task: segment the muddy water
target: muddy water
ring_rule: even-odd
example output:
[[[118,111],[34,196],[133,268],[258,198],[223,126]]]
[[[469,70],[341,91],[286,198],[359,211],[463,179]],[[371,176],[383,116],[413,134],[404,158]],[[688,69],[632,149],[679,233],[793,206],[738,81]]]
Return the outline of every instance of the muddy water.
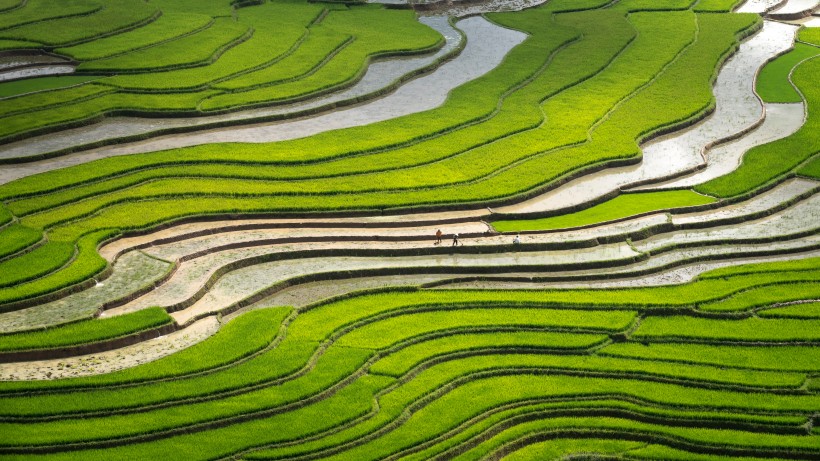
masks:
[[[44,65],[42,66],[33,66],[0,72],[0,82],[28,78],[38,77],[52,75],[60,75],[74,73],[74,66],[68,65]]]
[[[420,11],[420,14],[444,14],[456,17],[461,17],[493,12],[517,11],[537,6],[547,2],[548,0],[468,0],[459,1],[435,0],[423,3],[431,4],[428,11]]]
[[[230,272],[218,280],[204,297],[187,309],[170,314],[182,326],[198,316],[214,313],[246,297],[278,282],[303,275],[344,270],[403,268],[447,268],[495,267],[529,265],[562,265],[586,263],[596,261],[620,261],[637,255],[626,243],[620,243],[584,249],[535,252],[524,252],[489,254],[448,254],[404,257],[382,257],[376,258],[362,257],[310,258],[288,261],[282,261],[260,264]]]
[[[817,8],[820,4],[820,0],[788,0],[784,5],[768,12],[768,15],[774,18],[781,18],[779,17],[788,18],[797,15],[803,15],[807,16],[811,14],[811,11]]]
[[[65,63],[66,59],[54,55],[34,53],[32,54],[24,54],[4,55],[0,54],[0,72],[10,68],[29,66],[39,64],[56,64]]]
[[[431,73],[409,81],[390,94],[365,104],[299,120],[265,123],[164,136],[141,142],[100,148],[45,161],[5,166],[0,171],[0,183],[5,183],[18,178],[41,172],[84,163],[101,158],[218,142],[271,142],[304,137],[331,130],[365,125],[435,108],[442,104],[452,89],[485,74],[497,66],[510,50],[526,38],[525,34],[500,27],[479,16],[461,20],[457,25],[467,36],[466,46],[460,54]],[[115,138],[130,134],[149,132],[173,126],[212,123],[216,118],[202,119],[124,119],[120,118],[83,130],[68,130],[57,136],[43,136],[0,147],[0,158],[12,158],[29,156],[104,139]],[[386,71],[389,66],[385,64],[376,72],[379,76],[367,79],[368,84],[382,83],[395,80],[395,75]],[[424,21],[443,29],[448,22],[443,18],[431,18]],[[444,31],[455,47],[455,30]],[[244,112],[240,115],[230,113],[230,117],[248,117]],[[405,67],[408,60],[393,60]],[[265,114],[254,112],[254,118]],[[366,88],[352,91],[369,92]],[[418,68],[418,62],[410,67]]]
[[[420,15],[443,15],[457,17],[463,17],[469,15],[475,15],[492,12],[516,11],[537,6],[547,2],[549,0],[416,0],[412,1],[404,0],[368,0],[368,3],[372,3],[392,5],[408,5],[409,3],[422,6],[416,10]]]
[[[49,135],[32,138],[16,143],[0,147],[0,158],[23,157],[85,144],[90,142],[147,133],[162,129],[185,127],[203,127],[218,122],[251,119],[268,116],[293,113],[313,108],[320,107],[366,95],[378,90],[411,73],[453,53],[461,42],[462,36],[450,24],[446,17],[429,17],[420,21],[443,34],[446,44],[434,54],[414,57],[379,60],[370,65],[362,79],[351,88],[306,102],[268,108],[263,108],[221,115],[191,118],[150,119],[131,117],[113,117],[91,126],[61,132],[59,137]]]
[[[739,13],[762,13],[779,6],[785,4],[785,0],[748,0],[736,9],[735,11]]]
[[[761,125],[745,135],[735,140],[706,150],[705,154],[706,168],[695,173],[673,180],[636,188],[636,190],[643,190],[673,188],[693,186],[730,173],[738,168],[745,153],[754,147],[775,141],[789,136],[796,132],[805,122],[805,109],[803,103],[783,104],[765,104],[766,113],[764,121]]]
[[[710,246],[666,253],[646,261],[630,264],[623,259],[636,255],[625,244],[602,246],[584,250],[482,255],[466,255],[430,256],[406,258],[337,258],[318,260],[308,259],[290,262],[275,262],[244,268],[228,274],[219,280],[204,297],[187,309],[172,314],[176,321],[183,325],[199,316],[215,313],[279,281],[300,275],[344,269],[372,269],[392,267],[448,267],[513,265],[518,266],[532,264],[554,266],[543,270],[542,275],[585,276],[590,275],[621,274],[625,277],[631,277],[636,271],[673,266],[681,261],[719,257],[728,258],[737,258],[754,251],[790,250],[816,247],[820,242],[820,237],[811,236],[797,241],[768,243],[760,245]],[[566,264],[593,261],[621,261],[619,268],[565,271]],[[508,275],[509,271],[500,275]]]
[[[820,251],[815,250],[797,255],[781,255],[703,262],[696,263],[670,269],[650,276],[615,280],[600,280],[569,282],[532,282],[525,279],[518,281],[495,281],[491,280],[451,284],[437,288],[454,289],[588,289],[619,288],[657,286],[686,283],[691,281],[699,275],[711,270],[743,264],[761,263],[810,258],[820,256]]]
[[[714,88],[716,108],[713,114],[694,126],[651,141],[642,145],[643,159],[640,164],[626,167],[608,169],[582,177],[556,189],[521,203],[496,209],[500,212],[521,213],[553,210],[581,204],[631,185],[660,180],[682,174],[704,164],[703,151],[711,144],[753,127],[760,121],[763,115],[763,106],[754,92],[754,79],[750,78],[769,60],[792,46],[796,26],[766,20],[763,29],[750,39],[742,43],[737,53],[729,59],[720,72]]]
[[[790,202],[803,195],[817,188],[820,183],[807,179],[796,178],[784,182],[777,187],[758,195],[751,199],[746,201],[711,210],[691,213],[673,215],[672,222],[679,225],[688,225],[718,220],[736,219],[774,209],[784,203]]]
[[[820,196],[814,196],[779,213],[763,218],[752,221],[706,229],[687,229],[654,236],[639,242],[635,242],[635,246],[641,251],[654,251],[667,246],[678,245],[689,242],[725,241],[756,238],[764,239],[804,232],[816,232],[820,223]]]
[[[801,25],[809,28],[820,27],[820,16],[813,16],[801,19],[793,22],[793,23]]]
[[[156,360],[196,344],[216,333],[219,329],[221,323],[214,317],[209,317],[198,322],[185,329],[160,337],[114,350],[81,356],[48,360],[0,364],[0,380],[40,380],[88,376],[106,373],[128,368]]]
[[[124,297],[149,284],[159,280],[171,269],[171,265],[147,256],[140,252],[130,252],[119,258],[113,266],[113,273],[99,285],[67,296],[54,301],[15,311],[0,313],[0,333],[5,334],[11,332],[52,326],[89,318],[95,314],[103,304]]]
[[[264,254],[302,249],[365,248],[406,248],[427,246],[430,242],[372,242],[287,244],[269,245],[224,251],[183,263],[172,279],[153,292],[106,314],[116,315],[158,304],[167,305],[183,301],[194,294],[218,268],[234,261]],[[302,260],[264,264],[255,267],[269,266],[277,274],[254,275],[258,269],[242,269],[224,277],[213,287],[208,295],[179,317],[179,321],[187,321],[193,316],[208,312],[215,306],[226,306],[270,284],[272,280],[282,280],[294,276],[339,269],[370,268],[382,267],[384,259],[360,258],[324,258],[323,261]],[[738,237],[772,236],[792,232],[782,226],[787,222],[795,229],[807,229],[811,226],[817,199],[811,199],[762,221],[714,229],[673,232],[671,239],[659,236],[635,244],[641,249],[648,244],[656,249],[678,239],[701,242],[727,238],[726,232]],[[675,216],[673,222],[680,224],[738,217],[771,209],[786,200],[810,190],[816,186],[815,182],[804,180],[793,180],[748,202],[707,212]],[[525,235],[523,243],[537,243],[570,241],[605,234],[602,230],[589,229],[565,232]],[[420,257],[427,266],[439,264],[441,256],[447,259],[449,265],[462,265],[464,260],[481,259],[480,265],[503,260],[509,256],[448,255],[432,257]],[[150,251],[158,256],[176,256],[200,249],[202,241],[197,238],[190,241],[158,246]],[[612,230],[639,229],[643,226],[665,222],[666,216],[659,214],[637,219],[634,223],[626,222],[600,227]],[[470,246],[501,245],[509,242],[509,235],[466,240]],[[400,258],[403,267],[416,265],[413,258]],[[557,253],[545,252],[543,257],[550,261],[559,261],[555,257]],[[526,263],[524,254],[516,254],[515,265]]]
[[[0,82],[28,78],[52,75],[57,75],[73,73],[75,69],[75,65],[68,63],[68,60],[54,55],[40,53],[35,51],[9,55],[0,54]]]
[[[245,120],[278,115],[298,113],[306,110],[331,106],[337,103],[367,96],[430,65],[455,53],[463,37],[444,16],[420,18],[420,21],[441,33],[445,40],[444,46],[433,54],[412,57],[378,60],[370,65],[361,80],[348,89],[303,102],[218,115],[189,118],[166,118],[111,117],[95,125],[60,132],[60,136],[48,135],[32,138],[16,143],[0,146],[0,158],[24,157],[103,140],[109,140],[171,128],[188,127],[204,127],[219,122]]]

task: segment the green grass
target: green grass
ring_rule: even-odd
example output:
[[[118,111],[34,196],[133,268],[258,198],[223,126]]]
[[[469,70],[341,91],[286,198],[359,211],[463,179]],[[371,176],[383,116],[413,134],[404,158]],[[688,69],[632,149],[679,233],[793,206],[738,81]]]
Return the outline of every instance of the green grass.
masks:
[[[803,167],[798,170],[798,174],[812,178],[820,179],[820,158],[814,158],[807,162]]]
[[[613,199],[578,212],[552,217],[529,220],[502,220],[493,222],[493,227],[500,231],[505,232],[529,230],[547,230],[576,227],[594,224],[654,211],[713,203],[715,199],[686,190],[622,194]]]
[[[496,327],[500,328],[522,326],[541,328],[564,328],[573,330],[588,331],[592,330],[617,331],[626,328],[633,320],[632,313],[619,311],[611,312],[600,312],[514,308],[508,309],[496,308],[494,309],[460,309],[456,312],[449,311],[408,313],[408,315],[399,315],[371,324],[363,326],[339,340],[339,344],[346,347],[384,349],[396,343],[401,339],[435,333],[453,328],[466,329]]]
[[[204,341],[171,355],[150,363],[111,373],[87,377],[47,381],[27,382],[5,382],[0,385],[0,390],[7,392],[22,389],[49,389],[98,388],[105,386],[154,381],[196,373],[203,372],[227,365],[254,354],[269,346],[279,332],[277,327],[291,312],[290,308],[279,307],[249,312],[222,326],[216,334]],[[282,362],[268,362],[256,370],[263,370],[265,366],[283,366]]]
[[[682,285],[598,290],[408,290],[357,295],[295,310],[283,307],[251,311],[225,324],[212,338],[154,362],[104,375],[48,381],[0,381],[0,459],[281,459],[293,457],[316,459],[481,459],[533,435],[563,439],[514,451],[512,460],[603,453],[638,458],[723,459],[697,452],[807,459],[820,455],[817,433],[806,434],[806,422],[820,411],[816,382],[820,327],[814,304],[769,308],[777,303],[818,298],[818,258],[721,268]],[[495,22],[530,34],[495,71],[454,91],[443,108],[382,123],[282,143],[255,145],[212,145],[105,160],[0,185],[0,221],[21,220],[0,231],[0,255],[31,244],[44,231],[49,243],[25,255],[0,262],[0,304],[30,298],[81,282],[107,267],[96,245],[126,229],[142,229],[187,215],[264,211],[373,209],[490,201],[533,190],[569,172],[614,159],[635,159],[641,138],[703,114],[712,106],[711,78],[738,38],[760,22],[756,16],[667,10],[727,11],[736,1],[624,0],[603,10],[552,14],[563,9],[600,6],[603,1],[557,1],[527,11],[489,15]],[[351,81],[370,56],[436,42],[439,37],[415,23],[410,12],[277,1],[236,9],[236,23],[254,34],[206,66],[110,77],[78,88],[36,93],[7,103],[3,129],[12,134],[120,111],[189,111],[207,99],[219,108],[219,84],[239,90],[237,105],[293,96]],[[228,3],[185,0],[151,0],[164,16],[149,25],[76,48],[126,61],[185,40],[161,24],[165,15],[190,14],[234,22]],[[92,343],[168,322],[168,314],[155,308],[120,317],[79,322],[46,330],[0,336],[0,351]],[[689,190],[625,195],[578,213],[525,223],[547,229],[580,226],[651,211],[713,202]],[[748,157],[743,163],[770,162],[753,180],[765,181],[808,160],[813,136],[801,131],[803,151],[778,151],[775,159]],[[335,37],[357,36],[332,59],[317,66],[333,45],[311,46],[313,32],[335,27]],[[44,270],[49,252],[76,247],[76,260],[63,268]],[[795,81],[801,89],[811,81],[811,60],[796,69]],[[182,63],[213,45],[168,57]],[[744,179],[730,186],[747,191],[753,181]],[[56,79],[31,88],[59,89]],[[332,11],[322,21],[312,24],[323,7]],[[83,92],[110,84],[110,93]],[[25,92],[20,84],[8,94]]]
[[[530,181],[526,171],[545,171],[524,167],[528,162],[493,176],[493,170],[502,167],[502,163],[512,162],[528,152],[518,150],[511,139],[492,144],[492,151],[496,152],[493,162],[476,163],[474,159],[488,155],[487,149],[479,148],[449,160],[446,165],[441,162],[402,171],[365,175],[355,178],[333,178],[323,181],[292,181],[261,184],[257,181],[225,180],[215,181],[190,179],[183,181],[155,181],[140,187],[134,187],[120,194],[108,194],[104,200],[87,200],[79,206],[80,210],[41,214],[30,223],[45,227],[98,210],[107,204],[122,203],[120,207],[109,207],[110,211],[122,207],[133,208],[141,205],[128,206],[125,202],[139,198],[166,197],[173,190],[174,194],[203,194],[223,197],[200,200],[202,213],[214,213],[208,202],[223,209],[234,209],[226,195],[229,190],[231,196],[244,195],[277,194],[310,193],[335,194],[332,201],[325,197],[305,196],[303,200],[289,199],[287,204],[282,205],[283,209],[315,209],[318,200],[338,209],[395,206],[414,200],[416,204],[491,198],[500,193],[495,186],[496,181],[506,181],[510,175],[516,174],[516,183]],[[144,227],[149,219],[153,221],[165,220],[177,215],[172,204],[164,209],[163,217],[141,213],[128,212],[132,216],[141,216],[143,223],[121,222],[123,226]],[[587,154],[565,156],[573,162],[586,162],[585,155],[598,155],[593,143],[580,148]],[[632,80],[622,78],[619,82],[628,94],[630,85],[640,86],[642,76],[631,71]],[[595,103],[603,117],[609,104],[617,102],[617,94]],[[420,180],[425,181],[427,189],[412,194],[400,193],[404,190],[418,188]],[[373,184],[391,184],[390,191],[371,191]],[[243,200],[250,211],[258,208],[253,198]],[[658,67],[671,56],[656,55]],[[565,126],[551,127],[572,137]],[[578,120],[580,127],[596,120],[592,118],[586,121]],[[270,199],[259,199],[257,203],[265,203],[270,210]],[[491,180],[474,182],[489,173]],[[100,213],[96,216],[103,220],[109,213]],[[606,126],[614,122],[615,115],[611,115]],[[665,45],[656,41],[651,46],[660,47]],[[562,163],[554,167],[562,169],[568,165]],[[646,17],[646,27],[653,23]],[[572,143],[566,137],[561,143]],[[676,40],[687,37],[681,34]],[[86,223],[77,222],[78,227]],[[542,156],[535,160],[547,159]],[[528,137],[536,134],[528,132]],[[558,169],[552,174],[560,174]],[[720,50],[714,45],[714,51]],[[633,98],[630,103],[640,98]],[[635,109],[645,110],[640,106]]]
[[[26,281],[45,275],[66,264],[74,255],[74,245],[61,242],[48,242],[25,254],[0,262],[0,287],[14,287]]]
[[[149,71],[202,65],[214,61],[225,49],[234,46],[249,34],[249,25],[237,22],[230,18],[216,18],[212,26],[182,38],[152,47],[109,58],[83,62],[77,67],[78,71],[91,72],[105,72],[124,71],[128,72]]]
[[[144,27],[72,47],[60,48],[54,51],[82,61],[100,59],[155,45],[159,43],[180,38],[186,35],[194,33],[211,25],[214,20],[208,16],[199,14],[171,13],[162,16]]]
[[[102,6],[99,2],[88,0],[67,0],[61,3],[59,8],[54,8],[53,3],[48,0],[27,0],[26,5],[22,8],[9,12],[3,14],[0,18],[0,30],[7,30],[14,27],[46,20],[53,18],[66,18],[74,16],[86,15],[101,10]]]
[[[24,249],[41,240],[43,234],[39,231],[18,225],[12,225],[0,229],[0,258],[2,258]]]
[[[222,54],[219,59],[207,66],[142,74],[120,75],[107,79],[105,83],[127,90],[151,90],[171,91],[212,86],[219,82],[237,75],[242,75],[258,67],[278,67],[294,45],[298,50],[303,46],[297,44],[306,32],[306,26],[324,10],[314,5],[287,2],[283,3],[266,4],[258,7],[240,9],[238,13],[240,19],[254,28],[253,36]]]
[[[228,1],[221,7],[200,8],[192,2],[161,2],[149,5],[141,0],[113,0],[95,14],[74,18],[56,20],[60,26],[55,28],[48,20],[8,30],[9,38],[44,42],[52,46],[75,45],[59,49],[79,60],[78,73],[117,75],[96,80],[107,88],[108,96],[69,101],[52,94],[44,100],[23,101],[13,109],[16,115],[0,122],[0,137],[23,137],[70,124],[92,123],[105,115],[143,113],[198,114],[216,96],[227,90],[210,90],[220,82],[261,72],[263,80],[269,77],[263,72],[287,73],[294,63],[303,63],[310,40],[301,42],[306,30],[326,8],[296,0],[278,1],[240,8],[234,17]],[[371,57],[399,53],[412,53],[431,50],[443,40],[437,33],[416,21],[413,13],[388,10],[373,5],[334,10],[317,25],[319,36],[323,30],[352,39],[350,52],[330,61],[307,63],[318,68],[286,82],[284,87],[264,80],[265,87],[294,96],[327,90],[351,83],[360,75]],[[269,103],[278,97],[255,97],[253,103]],[[368,27],[377,22],[383,23],[382,29]],[[143,91],[155,92],[148,98]],[[319,53],[323,56],[330,50],[323,50]],[[156,17],[159,10],[166,14]]]
[[[6,100],[4,106],[0,110],[0,116],[6,119],[15,114],[36,110],[56,104],[75,104],[86,99],[96,97],[111,92],[111,88],[93,83],[88,83],[64,89],[53,89],[52,91],[42,92],[35,94],[18,96]]]
[[[745,0],[701,0],[694,6],[694,11],[699,12],[728,12],[742,4]]]
[[[806,283],[804,284],[790,284],[770,286],[753,289],[740,293],[728,299],[704,304],[698,307],[704,310],[711,311],[733,311],[746,310],[767,305],[774,301],[784,302],[795,301],[820,297],[820,284],[814,283]]]
[[[6,12],[12,9],[18,8],[24,5],[24,0],[2,0],[0,3],[0,12]]]
[[[801,28],[798,34],[798,40],[804,42],[817,46],[820,46],[820,31],[816,28]]]
[[[154,6],[141,0],[107,0],[101,4],[102,8],[92,14],[61,19],[47,20],[0,31],[0,38],[38,42],[52,47],[63,46],[83,42],[138,26],[152,20],[157,15],[158,11]]]
[[[634,342],[682,337],[710,341],[755,341],[809,339],[818,329],[806,320],[748,318],[744,319],[655,316],[656,310],[636,306],[644,295],[666,309],[670,300],[685,306],[719,293],[718,283],[734,289],[809,273],[796,263],[767,263],[677,287],[659,287],[631,290],[622,300],[631,310],[614,310],[618,291],[413,291],[373,294],[325,303],[297,313],[282,330],[280,323],[291,311],[287,308],[255,311],[239,317],[212,338],[175,356],[112,375],[42,383],[2,383],[0,400],[4,415],[24,418],[0,423],[6,446],[47,444],[108,439],[242,416],[246,420],[144,443],[43,455],[51,460],[69,457],[121,459],[150,457],[171,446],[185,459],[211,458],[279,441],[302,441],[249,455],[256,460],[286,454],[305,454],[377,433],[362,445],[346,447],[336,458],[375,460],[451,431],[414,457],[426,459],[518,415],[541,414],[535,421],[557,428],[588,427],[592,430],[638,430],[706,444],[816,451],[815,440],[768,427],[798,427],[820,402],[814,394],[779,392],[799,387],[817,367],[815,346],[773,347],[667,343],[645,345]],[[628,328],[635,310],[643,311],[642,323],[626,343],[607,344],[605,332]],[[326,398],[305,401],[361,369],[394,377],[364,374]],[[603,407],[626,419],[616,424],[612,419],[584,416]],[[83,417],[25,421],[26,416],[86,413]],[[714,430],[717,425],[757,424],[755,432],[733,429]],[[571,301],[592,310],[554,309]],[[279,331],[287,331],[281,343],[267,347]],[[36,395],[19,394],[26,387],[43,391]],[[603,332],[572,334],[598,328]],[[731,436],[721,442],[719,433]],[[132,382],[129,386],[107,387]]]
[[[765,264],[753,263],[736,265],[712,270],[700,275],[699,279],[714,279],[740,275],[761,274],[779,272],[802,271],[811,271],[816,270],[820,259],[812,257],[788,261],[772,262]]]
[[[129,314],[103,319],[87,320],[38,331],[33,331],[4,335],[0,335],[0,351],[34,350],[39,349],[50,349],[86,343],[91,343],[119,337],[138,332],[155,328],[172,322],[171,318],[162,308],[150,308]]]
[[[89,76],[59,76],[57,77],[45,77],[29,79],[25,79],[0,83],[0,97],[6,98],[28,93],[51,90],[78,85],[95,80],[99,77]]]
[[[804,62],[793,71],[792,80],[804,95],[807,101],[808,113],[805,124],[794,134],[786,138],[753,148],[746,153],[740,167],[731,173],[695,187],[695,191],[721,197],[730,197],[746,193],[790,172],[817,153],[816,136],[820,119],[818,112],[818,104],[820,104],[820,90],[814,83],[820,68],[820,59],[814,58]]]
[[[289,326],[286,340],[280,347],[211,379],[206,377],[152,385],[148,388],[136,388],[113,395],[108,391],[91,398],[82,392],[75,397],[48,402],[30,398],[20,402],[33,411],[76,411],[80,408],[104,408],[110,405],[123,405],[129,401],[143,405],[172,394],[175,398],[229,389],[278,376],[285,370],[297,369],[317,346],[316,342],[332,337],[335,332],[352,325],[361,326],[340,343],[360,347],[385,347],[403,340],[407,336],[413,337],[460,325],[479,326],[481,319],[501,318],[508,326],[515,323],[554,328],[588,329],[597,328],[611,331],[626,328],[633,316],[631,311],[584,311],[543,309],[538,311],[530,310],[535,306],[566,305],[570,303],[580,306],[619,306],[632,309],[641,304],[667,307],[670,299],[675,299],[679,305],[691,305],[700,298],[720,296],[720,284],[732,291],[741,290],[750,283],[764,283],[772,280],[773,274],[735,276],[727,280],[697,282],[679,287],[663,287],[614,291],[574,291],[534,292],[430,291],[370,295],[327,304],[303,313]],[[394,316],[401,312],[412,313],[428,306],[461,307],[456,315],[444,316],[448,311],[424,313],[419,316]],[[507,309],[464,309],[463,306],[491,306],[496,304],[505,305]],[[440,318],[437,322],[412,322],[426,316]],[[376,318],[383,319],[370,327],[362,328]],[[3,401],[3,408],[14,408],[9,401]],[[54,385],[71,386],[71,382],[58,382]],[[367,343],[366,338],[374,338],[375,342]],[[174,367],[162,367],[165,373]],[[277,362],[282,366],[271,368]]]
[[[221,180],[217,182],[202,180],[174,181],[175,194],[188,194],[195,190],[199,194],[225,195],[229,189],[231,197],[240,194],[291,194],[298,190],[301,194],[310,193],[336,194],[332,201],[322,198],[322,202],[340,209],[367,207],[389,207],[406,203],[415,198],[415,203],[434,203],[442,201],[473,200],[477,198],[491,198],[500,193],[495,188],[495,183],[515,173],[518,183],[530,180],[526,174],[524,166],[508,170],[498,175],[492,175],[494,169],[500,168],[502,163],[512,162],[526,153],[514,148],[513,141],[492,143],[492,149],[496,154],[493,162],[477,163],[473,159],[487,156],[489,149],[479,148],[449,160],[446,164],[440,163],[409,169],[405,171],[368,175],[357,178],[332,178],[320,183],[315,181],[292,181],[277,183],[261,184],[257,181]],[[88,213],[106,203],[114,203],[138,196],[142,198],[161,197],[169,193],[169,181],[155,181],[142,187],[128,189],[127,195],[109,194],[104,201],[88,201],[83,204]],[[316,207],[314,197],[307,196],[302,200],[290,199],[286,209],[310,209]],[[69,219],[67,214],[63,217],[51,217],[43,213],[37,220],[38,224],[50,221],[54,223]],[[428,189],[411,194],[399,194],[402,190],[418,188],[420,179]],[[391,184],[390,191],[370,191],[374,184]],[[460,185],[481,178],[490,173],[492,180]],[[637,85],[639,81],[622,80],[618,82],[628,88],[629,84]],[[573,162],[583,161],[584,156],[569,155]],[[591,145],[582,148],[591,155],[594,150]],[[248,210],[256,209],[252,199],[244,202],[251,206]],[[566,127],[553,127],[569,136]],[[229,203],[229,199],[221,198],[212,203]],[[602,100],[599,107],[604,114],[607,107]],[[596,120],[579,121],[581,126]],[[167,216],[171,217],[174,213],[169,206]],[[202,211],[206,213],[211,212],[206,205]],[[573,142],[566,138],[559,143]],[[641,78],[633,72],[634,79]]]
[[[353,36],[332,28],[321,27],[324,21],[318,26],[312,27],[303,41],[295,51],[282,59],[273,66],[269,66],[231,78],[216,85],[217,88],[234,91],[243,89],[247,87],[270,86],[284,82],[297,80],[309,72],[317,70],[331,54],[337,52],[355,40]],[[333,15],[340,14],[332,11]]]
[[[811,303],[803,303],[788,305],[780,307],[769,308],[759,311],[758,315],[762,317],[771,318],[796,318],[815,319],[820,318],[820,303],[816,302]]]
[[[551,440],[526,446],[513,452],[506,458],[510,461],[533,461],[541,459],[559,459],[565,456],[580,453],[584,453],[601,456],[606,455],[616,455],[643,447],[643,444],[637,442],[613,440]]]
[[[363,8],[350,11],[333,11],[318,25],[313,27],[307,39],[297,51],[274,67],[270,67],[222,83],[216,87],[231,89],[231,93],[213,96],[203,101],[201,108],[206,111],[232,108],[250,104],[289,99],[331,88],[354,81],[363,74],[365,64],[375,57],[431,49],[442,42],[440,35],[428,27],[412,21],[414,13],[403,11],[384,11],[379,8]],[[236,89],[264,85],[264,88],[237,93]],[[366,27],[377,21],[384,22],[384,26],[377,28]],[[329,61],[323,61],[335,51],[339,51]],[[350,31],[356,31],[355,35],[350,36]]]
[[[504,333],[461,333],[427,340],[404,348],[380,360],[371,368],[371,372],[399,377],[406,373],[412,368],[427,359],[440,356],[457,351],[475,351],[502,348],[516,348],[524,350],[551,349],[578,349],[582,350],[601,343],[608,339],[606,335],[586,334],[556,333],[512,330]]]
[[[612,344],[602,349],[599,354],[648,360],[654,360],[711,365],[721,367],[744,368],[777,371],[792,371],[815,372],[819,369],[820,348],[813,346],[781,346],[777,347],[712,345],[669,342],[671,343],[634,343]]]
[[[794,49],[766,64],[761,71],[756,82],[756,91],[763,101],[771,103],[792,103],[803,102],[802,98],[789,81],[789,75],[797,64],[810,57],[820,54],[820,49],[801,43],[796,43]]]
[[[659,338],[710,339],[726,341],[817,341],[820,337],[820,324],[817,320],[753,318],[737,320],[731,320],[696,318],[680,316],[671,316],[667,317],[651,317],[643,320],[639,328],[633,335],[636,340],[644,340],[651,341]]]
[[[14,215],[4,206],[0,205],[0,225],[4,225],[10,222],[14,219]]]
[[[77,284],[87,280],[92,276],[102,271],[108,264],[97,252],[97,246],[100,241],[112,235],[110,231],[102,230],[83,237],[77,243],[78,250],[73,263],[63,267],[59,270],[45,274],[40,278],[3,289],[0,295],[0,303],[33,297],[47,292]],[[51,242],[50,249],[45,251],[54,251],[54,248],[67,248],[65,243]],[[34,263],[40,267],[52,264],[52,268],[56,267],[53,262],[44,261]],[[15,264],[16,258],[1,263],[11,265]],[[18,275],[9,275],[9,277],[21,277]],[[24,254],[21,258],[28,256]]]

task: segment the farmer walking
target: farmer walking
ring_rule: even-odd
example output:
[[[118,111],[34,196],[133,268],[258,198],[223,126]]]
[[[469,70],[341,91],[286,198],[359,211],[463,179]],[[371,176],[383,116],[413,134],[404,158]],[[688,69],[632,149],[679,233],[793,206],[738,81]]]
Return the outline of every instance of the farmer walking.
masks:
[[[452,246],[458,246],[459,244],[458,235],[457,233],[453,235],[453,241]]]
[[[440,228],[436,232],[436,240],[435,245],[438,245],[442,243],[442,238],[443,234]]]

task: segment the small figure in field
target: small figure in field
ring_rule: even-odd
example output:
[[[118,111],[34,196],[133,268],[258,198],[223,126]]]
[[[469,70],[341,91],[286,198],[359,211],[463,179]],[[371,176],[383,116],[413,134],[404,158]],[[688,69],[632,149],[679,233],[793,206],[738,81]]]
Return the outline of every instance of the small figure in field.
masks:
[[[516,245],[520,244],[520,234],[517,234],[513,240],[513,244]]]
[[[453,241],[452,246],[458,246],[459,244],[458,234],[454,234],[453,237]]]
[[[442,243],[442,238],[443,234],[440,228],[436,232],[436,240],[435,245],[438,245]]]

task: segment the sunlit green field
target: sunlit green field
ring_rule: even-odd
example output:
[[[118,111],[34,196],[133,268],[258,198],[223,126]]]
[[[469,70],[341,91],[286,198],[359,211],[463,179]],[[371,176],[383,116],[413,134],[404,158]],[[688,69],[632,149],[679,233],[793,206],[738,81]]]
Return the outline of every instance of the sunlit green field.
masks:
[[[795,260],[736,264],[704,272],[690,281],[615,288],[495,288],[387,287],[349,293],[302,306],[262,305],[221,323],[218,333],[188,348],[144,364],[108,373],[73,378],[0,381],[0,459],[218,459],[481,460],[580,459],[683,460],[820,459],[820,265],[815,254],[789,249]],[[107,158],[29,176],[0,185],[0,321],[107,280],[113,263],[100,255],[100,246],[119,238],[145,234],[182,220],[268,218],[318,219],[498,207],[530,198],[581,174],[640,162],[642,141],[691,125],[714,111],[713,83],[721,66],[764,23],[760,15],[732,13],[736,0],[554,0],[522,11],[485,13],[486,20],[527,35],[494,70],[453,90],[441,107],[376,123],[275,143],[219,143]],[[23,141],[116,116],[193,117],[302,102],[355,85],[372,62],[433,53],[444,45],[444,36],[420,22],[414,10],[353,2],[169,0],[0,0],[0,50],[41,49],[73,60],[75,73],[0,82],[0,143]],[[819,181],[820,29],[799,30],[795,48],[771,61],[753,78],[763,103],[805,103],[805,124],[793,135],[751,148],[734,171],[693,187],[659,191],[617,193],[566,212],[488,217],[490,231],[538,235],[591,228],[655,214],[670,216],[677,210],[708,210],[743,203],[795,179]],[[169,306],[157,306],[98,319],[100,312],[0,334],[0,371],[17,357],[65,357],[118,341],[159,336],[179,327]],[[730,226],[765,218],[816,194],[816,186],[800,197],[719,225]],[[777,245],[798,238],[779,234],[742,243]],[[182,261],[160,261],[170,278]],[[389,256],[389,251],[364,249],[354,255]],[[518,252],[515,247],[497,246],[486,253]],[[703,245],[733,247],[723,239]],[[643,251],[635,260],[658,255]],[[799,237],[815,238],[816,228]]]

